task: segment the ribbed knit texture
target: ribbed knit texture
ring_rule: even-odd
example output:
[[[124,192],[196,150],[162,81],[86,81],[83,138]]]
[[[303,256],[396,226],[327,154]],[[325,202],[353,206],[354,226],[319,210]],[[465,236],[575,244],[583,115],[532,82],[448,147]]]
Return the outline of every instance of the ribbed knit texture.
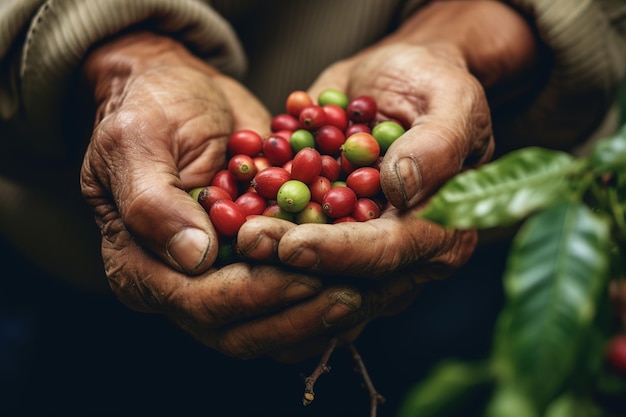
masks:
[[[61,108],[60,104],[70,85],[70,80],[85,54],[94,43],[138,23],[149,22],[155,30],[171,34],[188,45],[192,51],[228,73],[241,76],[245,69],[245,57],[229,24],[210,8],[201,2],[194,0],[48,0],[38,10],[36,16],[31,16],[32,22],[27,35],[20,66],[20,109],[29,123],[18,127],[26,128],[25,138],[32,141],[33,149],[42,153],[62,155],[65,151],[60,133]],[[26,8],[19,11],[24,14]]]

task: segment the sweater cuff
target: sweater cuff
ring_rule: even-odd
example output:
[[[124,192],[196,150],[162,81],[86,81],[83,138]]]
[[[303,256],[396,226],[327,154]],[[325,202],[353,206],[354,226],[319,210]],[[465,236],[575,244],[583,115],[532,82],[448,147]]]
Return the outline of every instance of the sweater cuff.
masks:
[[[65,101],[69,90],[75,86],[73,79],[79,66],[90,47],[99,41],[141,23],[142,28],[173,36],[187,46],[194,54],[227,74],[237,77],[243,74],[246,65],[244,53],[231,26],[212,9],[205,4],[196,0],[98,0],[94,1],[68,0],[59,1],[49,0],[41,6],[28,31],[20,67],[22,110],[30,128],[35,130],[27,136],[34,143],[28,144],[34,151],[50,157],[64,157],[70,151],[63,138],[63,110],[60,105]]]

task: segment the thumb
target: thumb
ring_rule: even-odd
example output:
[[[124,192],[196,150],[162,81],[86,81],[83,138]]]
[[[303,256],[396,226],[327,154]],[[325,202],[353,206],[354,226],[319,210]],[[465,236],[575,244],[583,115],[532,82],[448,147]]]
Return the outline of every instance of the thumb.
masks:
[[[489,108],[482,89],[474,78],[468,75],[466,79],[448,84],[447,88],[427,98],[428,102],[425,113],[416,116],[410,128],[400,137],[393,142],[386,152],[380,167],[381,186],[388,199],[394,206],[402,209],[412,207],[432,194],[446,181],[464,169],[482,164],[490,159],[494,151],[494,145]]]

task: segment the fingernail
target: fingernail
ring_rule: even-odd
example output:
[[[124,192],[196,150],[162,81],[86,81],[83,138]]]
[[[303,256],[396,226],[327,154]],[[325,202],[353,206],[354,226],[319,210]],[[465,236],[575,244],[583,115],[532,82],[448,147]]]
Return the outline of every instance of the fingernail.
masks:
[[[337,302],[331,306],[322,319],[325,327],[329,327],[333,325],[358,309],[361,302],[361,297],[358,293],[350,291],[351,292],[344,292],[339,294],[337,298]]]
[[[320,287],[311,282],[296,281],[292,281],[284,288],[283,293],[283,302],[291,302],[300,300],[311,296],[317,293]]]
[[[397,162],[396,169],[396,173],[402,188],[405,201],[407,206],[412,206],[418,198],[422,185],[422,179],[421,172],[418,165],[412,158],[404,157]]]
[[[289,265],[298,267],[311,268],[316,267],[319,263],[319,258],[316,252],[309,248],[299,248],[290,255],[284,262]]]
[[[206,232],[195,228],[188,228],[179,232],[169,241],[167,249],[168,253],[171,257],[179,266],[182,270],[190,273],[195,271],[205,260],[208,252],[209,244],[209,238]]]

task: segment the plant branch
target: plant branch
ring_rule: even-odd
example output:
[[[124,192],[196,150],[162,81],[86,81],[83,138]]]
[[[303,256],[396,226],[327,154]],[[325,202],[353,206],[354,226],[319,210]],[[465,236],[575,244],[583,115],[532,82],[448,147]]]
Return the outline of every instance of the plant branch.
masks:
[[[330,371],[330,367],[328,365],[328,361],[336,346],[337,342],[337,338],[332,338],[329,343],[325,351],[318,364],[314,370],[312,374],[305,379],[305,389],[303,397],[303,405],[306,406],[310,404],[314,399],[314,386],[317,380],[321,375]]]
[[[373,384],[362,359],[359,353],[353,343],[349,343],[349,348],[352,354],[353,358],[357,365],[360,373],[370,394],[371,407],[370,408],[370,417],[376,417],[378,404],[381,404],[385,402],[385,398],[380,394],[378,393]]]

